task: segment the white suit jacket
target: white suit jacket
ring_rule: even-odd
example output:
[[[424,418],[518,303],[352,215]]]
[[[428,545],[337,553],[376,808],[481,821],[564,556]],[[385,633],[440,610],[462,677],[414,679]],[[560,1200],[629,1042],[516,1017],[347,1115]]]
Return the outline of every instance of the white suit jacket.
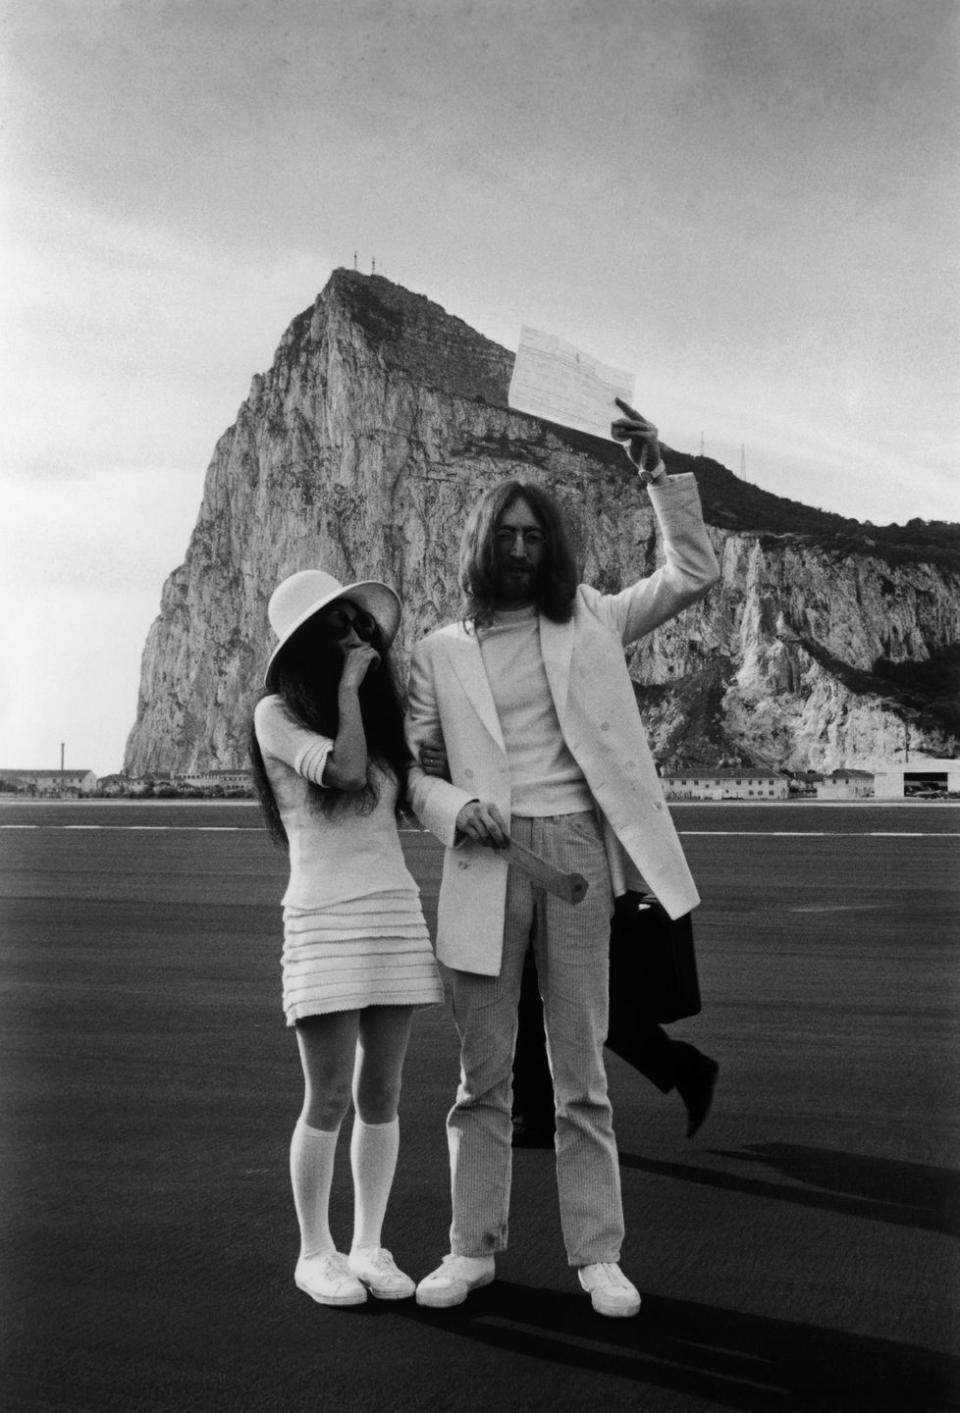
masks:
[[[649,490],[663,536],[665,562],[655,573],[615,595],[604,595],[586,584],[578,587],[571,622],[559,625],[539,615],[540,640],[546,674],[565,743],[580,767],[601,814],[615,893],[646,883],[673,918],[688,912],[700,901],[665,803],[626,667],[623,648],[700,598],[718,578],[718,567],[706,533],[694,476],[681,474]],[[437,955],[450,968],[497,976],[501,966],[507,863],[500,855],[457,834],[455,822],[460,809],[473,798],[496,804],[505,820],[512,815],[507,756],[477,637],[471,626],[458,622],[442,627],[416,645],[411,659],[407,735],[416,762],[421,744],[444,740],[451,781],[427,775],[415,764],[410,775],[411,804],[422,823],[446,845],[438,912]]]

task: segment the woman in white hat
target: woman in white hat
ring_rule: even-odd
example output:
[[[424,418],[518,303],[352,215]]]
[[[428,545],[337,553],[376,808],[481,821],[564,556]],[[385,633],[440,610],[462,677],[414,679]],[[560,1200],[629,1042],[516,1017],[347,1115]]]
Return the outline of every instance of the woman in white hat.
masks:
[[[344,586],[323,570],[304,570],[282,581],[270,600],[269,617],[278,639],[265,676],[266,694],[256,705],[251,747],[255,778],[270,830],[289,852],[291,876],[284,896],[283,1001],[288,1025],[295,1027],[305,1081],[305,1100],[291,1144],[291,1176],[302,1245],[294,1276],[297,1286],[323,1305],[355,1305],[372,1295],[392,1300],[414,1294],[414,1283],[381,1245],[381,1229],[395,1169],[399,1138],[397,1113],[402,1069],[414,1007],[441,1001],[443,994],[415,883],[404,862],[397,827],[397,806],[404,800],[408,759],[401,706],[386,654],[400,622],[401,604],[392,589],[374,580]],[[354,1191],[354,1232],[349,1256],[337,1251],[327,1219],[337,1135],[352,1098],[355,1110],[350,1149]]]

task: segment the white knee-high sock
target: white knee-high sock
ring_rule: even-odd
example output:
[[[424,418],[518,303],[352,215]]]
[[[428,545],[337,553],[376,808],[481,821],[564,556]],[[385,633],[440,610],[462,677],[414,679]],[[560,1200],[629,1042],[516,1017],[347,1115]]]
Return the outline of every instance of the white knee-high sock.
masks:
[[[295,1208],[301,1234],[301,1256],[308,1257],[319,1255],[335,1249],[328,1222],[329,1199],[339,1130],[329,1131],[312,1128],[301,1119],[294,1129],[290,1152],[290,1168]]]
[[[351,1138],[351,1162],[354,1190],[354,1225],[353,1248],[380,1246],[382,1226],[395,1171],[399,1146],[399,1122],[397,1118],[385,1124],[368,1125],[355,1115]]]

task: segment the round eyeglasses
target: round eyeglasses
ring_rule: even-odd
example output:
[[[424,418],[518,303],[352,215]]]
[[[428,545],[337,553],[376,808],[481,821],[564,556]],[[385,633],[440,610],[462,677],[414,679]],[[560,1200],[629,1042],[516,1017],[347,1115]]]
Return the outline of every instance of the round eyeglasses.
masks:
[[[494,538],[497,545],[506,548],[512,548],[517,538],[521,539],[525,548],[530,549],[543,547],[546,542],[546,535],[542,530],[534,528],[520,528],[500,527],[495,532]]]

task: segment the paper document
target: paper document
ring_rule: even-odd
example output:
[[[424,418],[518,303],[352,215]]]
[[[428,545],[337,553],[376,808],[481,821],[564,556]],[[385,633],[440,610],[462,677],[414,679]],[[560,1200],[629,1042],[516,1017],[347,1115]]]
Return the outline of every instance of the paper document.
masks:
[[[556,336],[523,326],[508,395],[509,406],[513,409],[610,440],[610,423],[622,414],[612,401],[617,395],[632,405],[635,379],[633,374],[604,364]]]

